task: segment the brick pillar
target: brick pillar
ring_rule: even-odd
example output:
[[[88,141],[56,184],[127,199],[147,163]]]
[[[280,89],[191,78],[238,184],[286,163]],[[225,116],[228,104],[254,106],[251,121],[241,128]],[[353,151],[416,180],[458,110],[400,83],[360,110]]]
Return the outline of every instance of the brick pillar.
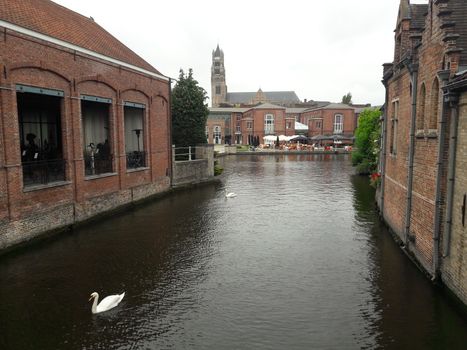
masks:
[[[10,90],[4,91],[2,100],[3,104],[3,126],[5,133],[3,134],[4,138],[5,155],[6,177],[8,191],[10,215],[10,219],[16,219],[20,217],[21,197],[23,190],[23,180],[21,163],[20,140],[15,85],[11,83]]]

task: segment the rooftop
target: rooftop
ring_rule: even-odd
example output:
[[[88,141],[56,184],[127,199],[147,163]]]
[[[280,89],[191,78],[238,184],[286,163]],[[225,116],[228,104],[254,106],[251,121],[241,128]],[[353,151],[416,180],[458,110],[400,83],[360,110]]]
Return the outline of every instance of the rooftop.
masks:
[[[300,102],[299,98],[294,91],[263,91],[264,95],[266,99],[274,103],[291,102]],[[229,103],[236,104],[242,104],[240,103],[246,104],[250,103],[256,96],[258,92],[229,92],[226,99]]]
[[[0,0],[0,28],[2,25],[2,21],[48,36],[117,60],[157,74],[161,74],[156,69],[109,33],[92,19],[84,16],[49,0]]]

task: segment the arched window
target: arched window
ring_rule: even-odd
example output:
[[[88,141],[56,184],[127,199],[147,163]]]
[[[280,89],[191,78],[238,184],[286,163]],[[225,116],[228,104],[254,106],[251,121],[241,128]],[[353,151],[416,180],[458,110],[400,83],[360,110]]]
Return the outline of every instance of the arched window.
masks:
[[[426,95],[426,91],[425,84],[422,84],[420,91],[419,102],[417,118],[416,123],[416,128],[419,130],[423,130],[425,127],[425,111]]]
[[[339,134],[343,133],[344,118],[342,114],[335,114],[334,121],[334,134]]]
[[[265,135],[272,134],[274,134],[274,116],[271,114],[266,114],[265,117],[265,122],[264,129]]]
[[[219,126],[215,126],[214,129],[213,134],[214,144],[221,144],[221,127]]]
[[[432,87],[431,94],[431,110],[429,124],[428,128],[431,130],[436,130],[437,128],[438,116],[439,112],[439,93],[440,95],[439,86],[439,82],[437,78],[436,77]]]

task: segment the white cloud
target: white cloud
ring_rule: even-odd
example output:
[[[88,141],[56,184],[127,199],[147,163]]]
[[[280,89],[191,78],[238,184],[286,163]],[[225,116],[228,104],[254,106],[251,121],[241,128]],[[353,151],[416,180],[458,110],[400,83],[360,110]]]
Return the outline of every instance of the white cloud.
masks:
[[[195,77],[210,95],[211,53],[218,43],[224,51],[229,91],[255,91],[260,87],[264,90],[295,90],[301,99],[340,101],[341,97],[348,92],[352,92],[355,102],[381,104],[384,100],[384,89],[381,83],[383,63],[392,61],[393,51],[393,32],[397,18],[399,0],[343,0],[311,1],[292,0],[286,1],[209,0],[203,1],[177,0],[160,2],[145,0],[100,0],[54,0],[60,4],[84,15],[89,16],[164,74],[176,78],[180,69],[193,68]],[[413,3],[427,3],[421,0]]]

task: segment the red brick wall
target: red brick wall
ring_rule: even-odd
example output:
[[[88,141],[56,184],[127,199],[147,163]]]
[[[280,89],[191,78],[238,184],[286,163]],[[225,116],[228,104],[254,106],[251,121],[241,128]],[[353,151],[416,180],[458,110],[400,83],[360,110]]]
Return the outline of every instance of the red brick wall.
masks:
[[[225,137],[225,119],[221,118],[218,119],[208,118],[206,126],[208,127],[208,141],[209,145],[214,143],[213,135],[215,126],[220,126],[221,130],[222,143],[224,143]]]
[[[301,119],[304,124],[308,125],[309,129],[309,137],[321,134],[326,135],[330,135],[334,134],[334,122],[336,114],[341,114],[344,118],[343,134],[354,134],[356,128],[356,124],[355,111],[352,109],[319,109],[319,110],[304,112],[302,115]],[[320,130],[316,126],[316,120],[317,118],[322,120]]]
[[[459,101],[458,120],[458,141],[456,151],[456,158],[455,165],[456,169],[454,185],[452,224],[451,236],[446,254],[442,261],[442,278],[444,282],[467,305],[467,277],[466,270],[467,252],[466,248],[467,236],[466,223],[462,221],[463,214],[464,196],[467,191],[467,96],[467,92],[463,92],[460,97]]]
[[[255,135],[260,136],[260,140],[262,141],[262,137],[265,136],[264,130],[265,118],[266,114],[272,114],[274,117],[274,133],[277,135],[285,135],[285,131],[286,127],[285,122],[285,110],[281,109],[254,109],[251,113],[254,120],[254,127]]]
[[[433,269],[433,249],[435,242],[433,241],[435,214],[436,186],[438,154],[440,135],[440,125],[442,96],[439,89],[433,89],[438,72],[444,69],[443,60],[447,46],[443,41],[446,29],[441,29],[442,20],[438,15],[440,6],[445,4],[433,4],[433,15],[429,11],[425,19],[425,28],[421,37],[421,45],[417,48],[418,55],[413,56],[418,64],[417,107],[416,135],[415,139],[412,198],[410,233],[414,240],[409,245],[411,250],[420,262],[431,273]],[[410,76],[407,68],[403,67],[401,71],[396,67],[393,76],[388,82],[388,99],[386,125],[386,146],[388,151],[386,159],[386,182],[384,206],[384,218],[398,234],[402,235],[404,227],[407,202],[407,185],[411,114],[412,102]],[[399,100],[399,112],[397,138],[397,155],[390,154],[390,135],[393,100]],[[401,36],[402,40],[401,54],[415,48],[417,41],[410,42],[410,29],[408,21],[403,21],[396,32],[396,39]],[[441,175],[441,192],[445,191],[444,169]],[[395,68],[400,57],[396,42]],[[425,86],[425,99],[422,98],[422,86]],[[449,124],[449,114],[445,116]],[[447,150],[443,155],[444,160],[447,155]],[[434,104],[436,94],[438,103]],[[431,118],[435,123],[430,123]],[[438,86],[443,85],[440,81]]]
[[[168,104],[169,88],[168,82],[97,59],[74,53],[73,51],[7,30],[5,40],[0,41],[0,53],[1,71],[0,84],[3,88],[0,92],[1,129],[0,138],[0,224],[24,220],[38,213],[46,213],[58,207],[74,206],[84,208],[90,200],[95,204],[98,199],[119,193],[120,200],[115,201],[115,205],[124,204],[135,188],[141,192],[141,186],[148,186],[148,195],[168,188],[170,163]],[[63,91],[61,121],[64,159],[66,160],[66,183],[56,187],[33,190],[23,188],[18,118],[15,85],[17,84],[54,89]],[[115,174],[91,179],[84,176],[83,145],[81,118],[81,104],[79,98],[80,94],[93,95],[112,99],[110,120],[111,148],[114,159],[114,168]],[[123,101],[138,102],[146,105],[144,145],[148,155],[148,168],[136,171],[127,171],[124,141],[124,126]],[[70,222],[70,218],[64,218],[62,222],[43,224],[43,229],[50,229]],[[99,206],[86,208],[87,216],[95,214],[100,210]],[[101,204],[101,209],[112,209],[113,203]],[[0,236],[3,231],[9,228],[0,227]]]
[[[386,190],[385,188],[384,206],[385,210],[384,215],[385,220],[390,224],[395,232],[402,238],[404,229],[407,191],[407,170],[408,148],[408,141],[410,126],[411,109],[410,84],[410,76],[407,70],[404,70],[390,82],[388,89],[389,93],[386,123],[386,148],[387,150],[385,180]],[[397,150],[395,155],[390,153],[391,139],[389,136],[391,128],[391,119],[394,114],[394,108],[393,101],[399,101],[398,121],[397,130]]]

